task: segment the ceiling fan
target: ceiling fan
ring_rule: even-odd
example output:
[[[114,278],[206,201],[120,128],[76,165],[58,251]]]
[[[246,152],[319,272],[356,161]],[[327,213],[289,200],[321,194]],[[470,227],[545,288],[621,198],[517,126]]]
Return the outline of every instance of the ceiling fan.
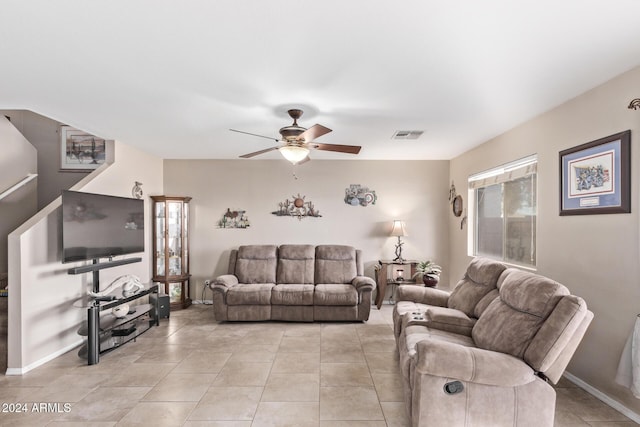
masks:
[[[317,150],[330,151],[353,154],[359,154],[361,146],[316,143],[314,140],[319,137],[332,131],[332,130],[318,123],[307,129],[298,125],[297,120],[302,116],[303,111],[299,109],[291,109],[287,112],[294,121],[291,125],[283,127],[279,131],[281,139],[260,135],[233,129],[231,131],[274,140],[281,143],[281,145],[239,156],[242,158],[249,158],[272,151],[277,150],[289,161],[293,164],[299,164],[310,160],[308,155],[311,150]]]

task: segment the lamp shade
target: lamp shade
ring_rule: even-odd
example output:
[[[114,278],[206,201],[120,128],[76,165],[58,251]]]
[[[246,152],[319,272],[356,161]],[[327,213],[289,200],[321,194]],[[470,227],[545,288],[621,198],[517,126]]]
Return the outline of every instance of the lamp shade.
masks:
[[[279,150],[285,159],[286,159],[292,163],[295,164],[303,160],[308,155],[309,151],[307,148],[293,145],[287,145],[280,148]]]
[[[403,237],[408,235],[406,231],[405,225],[403,221],[399,220],[394,220],[390,236],[403,236]]]

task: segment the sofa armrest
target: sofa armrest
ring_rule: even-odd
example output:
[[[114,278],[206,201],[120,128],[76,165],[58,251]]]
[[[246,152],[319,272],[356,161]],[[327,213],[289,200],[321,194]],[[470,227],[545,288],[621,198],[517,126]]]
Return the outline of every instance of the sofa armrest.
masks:
[[[359,293],[366,290],[371,290],[371,291],[375,288],[376,284],[374,280],[369,277],[365,276],[357,276],[352,280],[352,284]]]
[[[536,378],[534,370],[521,359],[503,353],[471,347],[435,339],[427,338],[418,342],[416,346],[416,360],[415,371],[418,373],[495,386],[513,387],[529,383]]]
[[[450,293],[446,291],[427,287],[423,287],[408,285],[398,286],[397,291],[396,301],[412,301],[412,302],[444,307],[446,308]]]
[[[230,288],[239,284],[238,278],[234,275],[226,274],[228,275],[223,275],[219,276],[214,280],[210,286],[213,291],[226,292]]]

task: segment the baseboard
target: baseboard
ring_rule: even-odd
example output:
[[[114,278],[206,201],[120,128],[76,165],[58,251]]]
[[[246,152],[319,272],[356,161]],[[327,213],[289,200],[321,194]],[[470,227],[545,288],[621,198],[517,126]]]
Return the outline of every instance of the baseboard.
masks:
[[[595,397],[624,415],[640,425],[640,414],[636,413],[619,402],[613,399],[604,393],[577,377],[565,371],[563,376],[568,380]]]
[[[5,375],[10,376],[22,375],[54,359],[83,344],[84,340],[80,339],[79,341],[73,344],[67,346],[37,361],[30,364],[25,367],[19,368],[7,368]]]

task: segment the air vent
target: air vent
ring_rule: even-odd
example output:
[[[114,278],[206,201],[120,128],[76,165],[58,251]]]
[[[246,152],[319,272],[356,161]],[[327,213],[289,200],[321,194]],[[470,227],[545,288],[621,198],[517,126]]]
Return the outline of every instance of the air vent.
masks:
[[[415,130],[412,130],[408,131],[396,131],[393,135],[391,139],[398,140],[414,140],[419,138],[424,132],[424,131]]]

